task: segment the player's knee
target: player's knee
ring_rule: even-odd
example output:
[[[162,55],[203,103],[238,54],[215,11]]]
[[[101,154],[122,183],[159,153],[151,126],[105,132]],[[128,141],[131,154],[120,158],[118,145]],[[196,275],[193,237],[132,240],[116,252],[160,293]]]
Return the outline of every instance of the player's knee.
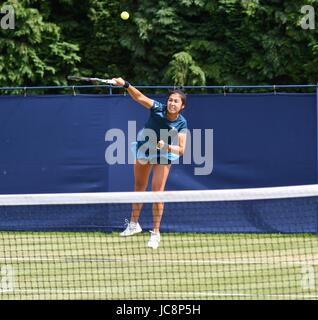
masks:
[[[152,183],[152,191],[156,192],[163,191],[164,191],[164,186],[161,184],[154,183],[153,185]]]
[[[145,191],[147,187],[147,186],[148,185],[143,182],[135,182],[135,191]]]

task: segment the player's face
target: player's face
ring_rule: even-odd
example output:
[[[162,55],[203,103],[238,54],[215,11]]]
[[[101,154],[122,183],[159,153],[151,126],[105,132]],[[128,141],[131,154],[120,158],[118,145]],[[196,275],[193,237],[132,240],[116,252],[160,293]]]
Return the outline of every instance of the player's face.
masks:
[[[180,113],[180,112],[184,107],[182,100],[179,94],[175,93],[173,94],[171,94],[168,99],[167,106],[168,112],[171,114],[176,114]]]

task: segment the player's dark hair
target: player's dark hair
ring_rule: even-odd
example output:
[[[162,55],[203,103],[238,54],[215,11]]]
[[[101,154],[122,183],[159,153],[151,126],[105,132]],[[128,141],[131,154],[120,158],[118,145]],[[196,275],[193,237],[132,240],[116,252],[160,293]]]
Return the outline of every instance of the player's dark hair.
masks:
[[[171,91],[169,91],[168,96],[168,100],[172,94],[178,94],[180,96],[182,103],[184,106],[185,108],[186,106],[186,94],[180,89],[175,89]]]

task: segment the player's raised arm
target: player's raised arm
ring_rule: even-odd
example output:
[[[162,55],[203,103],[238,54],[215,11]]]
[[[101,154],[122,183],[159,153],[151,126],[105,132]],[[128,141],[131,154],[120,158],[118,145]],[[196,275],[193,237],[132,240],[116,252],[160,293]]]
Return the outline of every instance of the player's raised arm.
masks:
[[[113,79],[116,83],[115,86],[122,86],[127,89],[127,90],[130,95],[135,101],[139,103],[145,107],[149,109],[153,106],[153,100],[149,98],[143,94],[137,89],[128,82],[121,78],[113,78],[112,81]]]

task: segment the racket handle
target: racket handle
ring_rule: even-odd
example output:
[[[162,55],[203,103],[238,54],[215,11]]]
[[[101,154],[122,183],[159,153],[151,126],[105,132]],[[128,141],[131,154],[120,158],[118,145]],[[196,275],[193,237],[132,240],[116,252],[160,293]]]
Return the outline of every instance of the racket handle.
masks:
[[[100,82],[102,82],[106,84],[110,84],[115,85],[116,83],[116,81],[115,80],[107,79],[101,79]]]
[[[114,80],[108,79],[92,78],[91,77],[91,81],[95,81],[104,83],[109,84],[116,84],[116,81]]]
[[[81,81],[96,82],[100,82],[102,83],[115,85],[116,83],[116,81],[115,80],[107,79],[94,78],[86,77],[70,76],[66,77],[70,80]]]

